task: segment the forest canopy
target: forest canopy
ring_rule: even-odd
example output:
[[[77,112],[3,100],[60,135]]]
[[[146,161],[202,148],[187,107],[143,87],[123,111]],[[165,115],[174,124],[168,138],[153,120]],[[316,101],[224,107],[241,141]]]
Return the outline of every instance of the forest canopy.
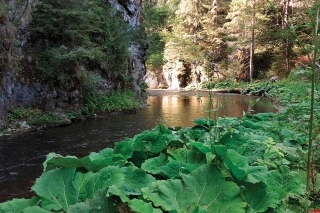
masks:
[[[147,64],[149,71],[157,71],[163,65],[178,58],[188,64],[198,61],[203,64],[218,64],[220,70],[228,77],[248,81],[250,77],[246,72],[252,71],[252,78],[264,78],[276,75],[286,77],[292,69],[299,65],[304,65],[308,63],[307,56],[309,52],[307,46],[311,44],[311,28],[306,24],[310,22],[310,15],[309,11],[317,1],[311,0],[282,0],[231,0],[195,1],[191,0],[181,1],[143,1],[144,17],[144,23],[148,33],[150,42],[149,57]],[[211,72],[213,67],[206,66]]]

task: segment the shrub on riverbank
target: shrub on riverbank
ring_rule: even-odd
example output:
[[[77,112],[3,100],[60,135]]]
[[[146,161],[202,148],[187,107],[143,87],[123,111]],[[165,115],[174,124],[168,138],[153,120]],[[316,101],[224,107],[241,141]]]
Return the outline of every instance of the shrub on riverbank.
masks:
[[[72,123],[72,121],[79,120],[94,116],[98,114],[103,114],[111,112],[134,111],[140,108],[141,100],[137,97],[136,93],[130,90],[124,91],[117,91],[109,95],[99,95],[97,94],[93,95],[84,97],[84,106],[77,111],[69,111],[57,110],[53,112],[46,112],[42,110],[34,108],[26,108],[22,107],[16,108],[9,110],[8,117],[9,124],[0,131],[0,136],[4,135],[8,135],[20,133],[32,130],[49,126],[55,126],[68,125]]]
[[[137,97],[136,93],[130,90],[127,90],[122,92],[118,91],[115,92],[110,95],[106,96],[107,95],[101,95],[97,94],[84,97],[85,103],[84,108],[83,106],[82,111],[84,114],[91,115],[95,113],[107,112],[116,111],[129,111],[133,110],[133,111],[139,108],[141,104]]]

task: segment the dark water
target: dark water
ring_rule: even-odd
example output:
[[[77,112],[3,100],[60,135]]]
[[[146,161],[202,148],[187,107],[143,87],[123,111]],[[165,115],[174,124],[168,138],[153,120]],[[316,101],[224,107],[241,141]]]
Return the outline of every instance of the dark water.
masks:
[[[78,157],[82,157],[92,152],[96,152],[107,147],[112,147],[114,142],[120,141],[126,137],[131,137],[147,129],[153,128],[162,121],[167,126],[180,126],[185,127],[193,125],[192,120],[199,117],[206,117],[208,114],[208,97],[170,95],[172,96],[149,96],[147,100],[148,106],[134,114],[112,115],[107,119],[99,119],[91,120],[66,127],[61,127],[52,129],[38,133],[33,133],[25,136],[8,139],[0,138],[0,203],[15,197],[18,198],[28,198],[33,195],[30,189],[34,181],[42,173],[42,163],[48,153],[53,152],[63,155],[74,155]],[[276,111],[268,99],[262,98],[256,103],[257,97],[226,94],[214,95],[213,108],[215,108],[218,116],[238,117],[242,116],[244,112],[252,111],[259,112],[265,112]]]

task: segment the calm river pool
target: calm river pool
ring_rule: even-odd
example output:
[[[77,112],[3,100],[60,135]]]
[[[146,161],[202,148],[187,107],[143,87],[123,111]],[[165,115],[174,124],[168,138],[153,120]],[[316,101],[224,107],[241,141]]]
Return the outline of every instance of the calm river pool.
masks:
[[[189,93],[171,93],[170,95],[154,96],[148,96],[147,101],[148,106],[140,110],[133,114],[112,114],[106,119],[94,119],[64,127],[53,128],[45,131],[6,139],[0,137],[0,203],[15,198],[30,198],[34,194],[29,190],[36,178],[40,176],[42,172],[42,164],[48,153],[53,152],[63,155],[74,155],[78,157],[82,157],[92,152],[98,152],[102,149],[113,146],[114,142],[120,141],[127,137],[131,137],[145,130],[154,128],[158,123],[163,122],[165,126],[180,126],[182,127],[193,126],[192,120],[199,117],[207,118],[209,99],[207,93]],[[272,104],[267,98],[261,98],[257,101],[258,97],[230,94],[213,94],[213,107],[216,111],[216,116],[238,117],[242,116],[244,112],[275,112],[276,108]]]

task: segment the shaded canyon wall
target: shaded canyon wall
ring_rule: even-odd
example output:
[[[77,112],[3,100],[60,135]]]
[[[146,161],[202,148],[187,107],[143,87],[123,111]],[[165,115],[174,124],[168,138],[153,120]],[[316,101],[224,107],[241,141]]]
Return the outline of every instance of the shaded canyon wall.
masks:
[[[62,83],[55,85],[43,81],[41,77],[35,70],[36,62],[23,50],[28,41],[28,26],[32,21],[32,10],[36,7],[37,0],[25,0],[23,1],[9,0],[10,1],[0,0],[1,5],[5,5],[0,10],[0,127],[6,125],[8,111],[13,107],[25,106],[35,106],[43,109],[53,111],[58,110],[74,110],[79,108],[83,104],[81,90],[76,82]],[[129,50],[130,56],[128,59],[126,74],[130,76],[133,80],[134,89],[140,94],[140,86],[146,71],[145,66],[146,54],[146,50],[138,41],[132,41]],[[125,21],[132,27],[139,26],[141,22],[140,18],[141,0],[110,0],[104,2],[109,4],[121,13]],[[103,85],[102,90],[107,93],[113,90],[117,86],[107,79],[102,79]]]

